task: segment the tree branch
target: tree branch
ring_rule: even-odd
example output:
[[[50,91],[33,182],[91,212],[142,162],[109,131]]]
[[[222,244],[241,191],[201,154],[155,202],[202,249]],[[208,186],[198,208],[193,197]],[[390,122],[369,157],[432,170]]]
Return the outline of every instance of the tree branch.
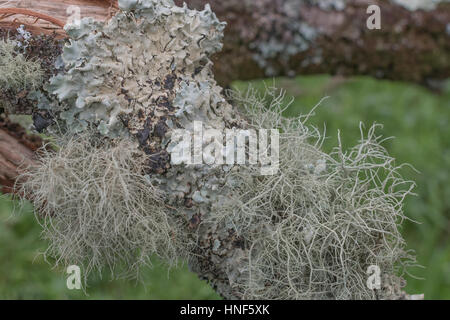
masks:
[[[42,147],[44,141],[37,135],[28,134],[19,124],[11,122],[10,120],[2,116],[0,119],[0,182],[2,193],[13,193],[17,176],[21,173],[21,168],[26,167],[33,164],[35,160],[35,151]]]
[[[225,34],[224,49],[213,57],[216,80],[223,86],[227,86],[235,79],[246,80],[274,75],[287,75],[325,73],[345,75],[369,75],[380,78],[409,81],[428,85],[437,80],[448,78],[450,74],[450,34],[446,28],[450,18],[450,4],[440,4],[436,9],[429,11],[420,10],[413,12],[391,1],[348,0],[344,8],[327,8],[307,1],[287,0],[227,0],[186,0],[190,7],[201,8],[209,1],[220,19],[229,22]],[[67,8],[71,5],[80,6],[82,17],[91,16],[98,20],[105,20],[117,11],[117,1],[103,0],[74,0],[68,1],[36,0],[0,0],[0,8],[25,8],[53,17],[57,20],[68,21]],[[28,30],[35,33],[56,34],[56,38],[63,38],[66,32],[47,21],[18,15],[4,17],[0,14],[0,30],[14,29],[24,22]],[[54,74],[53,58],[60,54],[60,47],[50,37],[45,40],[31,42],[29,51],[33,53],[30,57],[40,59],[45,65],[46,75]],[[382,14],[382,30],[368,30],[366,26],[366,6],[374,3],[380,5]],[[318,34],[313,38],[304,37],[296,42],[304,48],[295,54],[287,54],[288,50],[296,51],[295,47],[290,46],[296,36],[302,36],[301,30],[308,30],[307,25]],[[15,100],[18,113],[31,112],[29,100],[9,96]],[[16,173],[12,169],[10,178]],[[4,165],[3,171],[10,170]],[[180,5],[182,0],[175,0]]]

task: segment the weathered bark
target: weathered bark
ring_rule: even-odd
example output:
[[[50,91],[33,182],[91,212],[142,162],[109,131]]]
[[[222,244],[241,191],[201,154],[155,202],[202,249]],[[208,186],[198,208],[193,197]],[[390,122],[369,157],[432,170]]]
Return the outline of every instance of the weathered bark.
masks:
[[[402,41],[396,42],[403,34],[400,29],[394,30],[368,31],[365,26],[367,1],[349,1],[344,11],[324,9],[306,2],[280,1],[262,1],[257,4],[247,1],[222,3],[218,1],[212,3],[221,18],[228,21],[230,25],[226,38],[225,50],[216,56],[216,75],[221,83],[227,85],[232,79],[248,79],[277,74],[314,73],[323,72],[345,74],[367,74],[392,79],[405,79],[423,84],[430,79],[440,79],[448,76],[448,45],[445,32],[441,35],[444,18],[439,19],[435,30],[430,22],[432,32],[425,33],[424,39],[431,41],[418,56],[411,54],[411,48],[421,49],[424,44],[415,40],[421,36],[420,27],[409,27],[412,42]],[[25,136],[17,136],[17,129],[5,137],[0,136],[6,144],[0,146],[0,154],[5,156],[8,161],[0,161],[0,165],[6,168],[4,185],[8,185],[19,173],[17,168],[25,161],[32,163],[33,153],[38,145],[27,145]],[[198,266],[197,273],[216,285],[225,287],[218,292],[228,292],[227,297],[240,297],[229,293],[232,289],[227,276],[222,266],[222,260],[213,260],[214,253],[202,249],[198,254],[204,258]],[[413,17],[403,22],[422,23],[422,28],[431,18],[428,13],[422,11],[412,15],[403,8],[390,4],[385,5],[393,11],[384,18],[399,28],[407,28],[396,22],[405,15]],[[225,245],[235,246],[229,252],[237,248],[236,240],[232,234],[220,238]],[[37,30],[51,32],[56,28],[51,25],[37,27]],[[83,5],[88,1],[79,1],[67,2],[63,1],[64,5],[75,4]],[[40,1],[39,4],[49,3],[49,10],[55,10],[55,2]],[[411,58],[414,68],[404,62],[405,57]],[[448,6],[441,10],[443,17],[448,17]],[[193,5],[202,5],[205,1],[188,1]],[[430,57],[437,60],[436,64],[427,62]],[[205,241],[205,248],[210,248],[212,244]],[[436,53],[427,51],[429,47],[436,49]],[[106,10],[105,2],[96,1],[102,6]],[[96,18],[107,18],[108,13]],[[58,6],[57,12],[65,14]],[[218,234],[225,231],[211,230]],[[12,147],[18,153],[10,152]],[[62,30],[58,29],[59,34],[63,36]],[[201,232],[206,237],[208,232]],[[289,9],[286,4],[293,5]]]
[[[97,20],[107,20],[117,9],[117,1],[113,0],[23,0],[0,0],[0,24],[0,28],[17,28],[23,23],[29,31],[37,34],[42,33],[51,34],[54,32],[61,38],[65,37],[65,32],[57,23],[46,20],[44,16],[37,20],[38,15],[32,16],[25,14],[18,14],[10,15],[12,13],[2,12],[1,9],[14,8],[27,9],[36,13],[51,16],[54,20],[66,23],[69,17],[68,8],[71,6],[78,6],[81,10],[81,17],[92,17]]]

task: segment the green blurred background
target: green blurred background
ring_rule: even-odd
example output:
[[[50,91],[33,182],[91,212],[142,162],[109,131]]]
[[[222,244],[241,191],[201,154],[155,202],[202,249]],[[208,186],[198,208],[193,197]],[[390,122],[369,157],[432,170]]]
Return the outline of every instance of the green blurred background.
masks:
[[[409,270],[413,275],[425,279],[421,281],[408,276],[407,293],[425,293],[426,299],[450,299],[450,102],[450,81],[439,95],[417,85],[376,80],[362,77],[346,79],[323,76],[310,76],[291,79],[282,78],[273,80],[234,83],[235,88],[245,90],[250,85],[262,92],[267,85],[287,90],[286,103],[292,96],[295,100],[286,112],[287,117],[307,113],[325,96],[329,96],[316,111],[310,122],[321,128],[326,125],[328,138],[324,146],[327,151],[337,144],[337,130],[341,128],[344,145],[349,146],[357,142],[359,135],[359,122],[363,121],[367,126],[375,122],[383,124],[384,128],[379,133],[397,138],[385,142],[385,146],[400,163],[406,162],[412,164],[420,173],[410,170],[404,170],[405,177],[417,181],[416,197],[408,197],[405,209],[408,216],[421,224],[405,223],[402,230],[410,248],[416,251],[418,262],[425,268],[416,268]],[[38,254],[46,249],[46,243],[39,239],[40,228],[35,220],[30,206],[23,208],[20,213],[12,214],[15,203],[5,197],[0,202],[0,299],[219,299],[212,289],[184,267],[170,271],[155,260],[154,268],[145,270],[143,284],[122,280],[111,281],[107,274],[92,276],[89,280],[86,294],[81,291],[67,289],[65,272],[54,269]]]

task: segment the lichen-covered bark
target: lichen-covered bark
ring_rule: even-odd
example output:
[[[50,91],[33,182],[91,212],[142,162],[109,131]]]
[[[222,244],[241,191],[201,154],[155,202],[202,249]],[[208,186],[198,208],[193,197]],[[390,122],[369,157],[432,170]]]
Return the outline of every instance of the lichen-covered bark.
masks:
[[[0,183],[2,193],[14,193],[14,187],[17,177],[25,167],[32,165],[35,159],[35,151],[43,146],[43,139],[36,135],[28,133],[20,124],[10,120],[7,116],[11,114],[32,114],[35,121],[35,127],[38,128],[45,120],[45,113],[32,113],[36,105],[35,101],[28,99],[29,88],[25,88],[19,92],[12,89],[0,88]],[[54,73],[54,61],[61,52],[61,47],[58,41],[55,40],[53,36],[34,36],[29,39],[24,39],[17,30],[11,30],[6,32],[0,28],[0,41],[8,40],[15,40],[21,47],[16,48],[28,59],[38,61],[43,71],[43,81],[47,81]]]
[[[209,7],[201,11],[175,6],[171,0],[123,1],[119,2],[122,9],[106,23],[84,18],[78,28],[74,25],[65,27],[70,38],[65,45],[60,61],[63,65],[61,72],[51,78],[47,86],[37,89],[30,96],[37,101],[33,113],[46,111],[54,115],[57,128],[69,136],[94,130],[96,135],[114,142],[126,139],[142,152],[146,165],[140,174],[148,176],[149,181],[161,191],[170,210],[167,214],[175,217],[188,228],[190,241],[196,245],[192,253],[188,247],[179,248],[188,254],[190,267],[201,277],[208,280],[223,297],[230,298],[241,298],[240,292],[233,292],[228,271],[237,267],[236,252],[241,246],[231,231],[221,229],[217,225],[200,223],[211,214],[212,207],[228,194],[222,189],[227,171],[223,165],[172,165],[169,155],[180,141],[175,141],[177,128],[192,131],[195,121],[202,123],[203,130],[213,129],[240,128],[246,124],[222,95],[222,89],[215,82],[209,57],[222,48],[221,42],[225,25],[219,21]],[[217,241],[221,244],[220,253],[216,245]]]

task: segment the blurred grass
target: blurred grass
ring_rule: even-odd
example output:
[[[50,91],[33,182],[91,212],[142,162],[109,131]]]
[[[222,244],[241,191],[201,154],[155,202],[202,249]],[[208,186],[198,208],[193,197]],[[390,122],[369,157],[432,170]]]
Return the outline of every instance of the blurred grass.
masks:
[[[386,136],[395,136],[396,139],[387,141],[384,146],[401,162],[411,163],[420,173],[405,169],[405,176],[416,181],[418,185],[415,191],[419,196],[408,198],[405,209],[407,216],[422,223],[418,224],[406,223],[403,232],[409,243],[409,248],[416,250],[419,263],[426,268],[410,270],[415,275],[426,279],[418,280],[408,277],[407,291],[411,293],[425,293],[427,299],[450,299],[450,104],[450,89],[439,95],[414,85],[362,78],[344,80],[327,76],[314,76],[291,79],[275,79],[275,86],[287,90],[286,101],[294,96],[294,102],[286,112],[287,116],[307,113],[325,96],[330,96],[316,111],[310,122],[320,127],[326,124],[328,138],[324,147],[329,150],[336,144],[337,129],[341,129],[344,145],[349,146],[359,139],[359,122],[363,121],[368,126],[374,122],[385,124],[379,132]],[[126,281],[109,281],[106,272],[102,279],[93,276],[89,281],[88,296],[80,291],[71,291],[66,288],[66,276],[62,270],[54,270],[37,253],[46,249],[46,243],[38,239],[40,230],[28,206],[20,215],[12,215],[12,202],[0,199],[0,299],[215,299],[219,298],[208,285],[184,268],[171,270],[168,277],[167,269],[156,262],[153,269],[145,270],[145,285]],[[235,87],[244,91],[250,85],[264,91],[264,81],[255,81],[250,83],[236,82]],[[266,85],[273,85],[272,81],[266,81]]]

